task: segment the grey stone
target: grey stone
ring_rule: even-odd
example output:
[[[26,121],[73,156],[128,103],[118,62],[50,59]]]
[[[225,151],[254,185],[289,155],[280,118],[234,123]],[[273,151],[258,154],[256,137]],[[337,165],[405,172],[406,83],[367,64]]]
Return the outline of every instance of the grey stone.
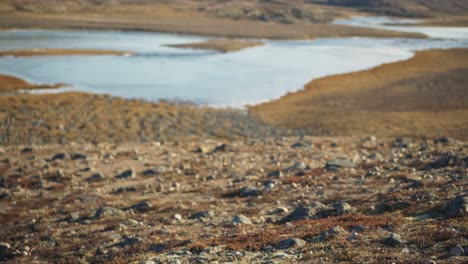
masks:
[[[396,138],[392,146],[392,147],[397,148],[408,148],[412,146],[412,142],[411,139],[403,137],[398,137],[400,138]]]
[[[408,242],[399,235],[395,233],[392,233],[391,235],[385,238],[384,238],[382,242],[386,245],[391,246],[397,246],[402,245],[407,243]]]
[[[292,212],[287,216],[283,218],[280,222],[283,222],[281,223],[296,221],[311,218],[315,213],[316,212],[312,209],[302,205],[297,207],[296,207],[293,212]]]
[[[445,217],[450,218],[460,216],[467,216],[468,214],[468,197],[466,196],[459,196],[454,199],[448,202],[446,206],[445,207]]]
[[[338,202],[333,205],[333,208],[336,210],[337,214],[337,215],[341,215],[349,213],[353,211],[355,209],[352,206],[345,202]]]
[[[273,171],[267,174],[269,175],[266,176],[270,177],[277,178],[282,178],[284,176],[282,172],[283,171],[278,170],[274,170],[276,171]]]
[[[119,247],[122,248],[139,244],[142,242],[142,239],[137,237],[129,237],[125,239],[118,243],[114,244],[115,247]]]
[[[347,158],[336,158],[327,162],[325,166],[325,169],[330,170],[337,170],[347,168],[354,168],[356,165],[353,161]]]
[[[445,146],[456,146],[463,145],[463,142],[449,137],[443,137],[439,138],[435,138],[434,141],[435,144],[441,144]]]
[[[157,166],[152,169],[148,169],[142,172],[142,175],[145,176],[153,176],[163,174],[167,172],[168,171],[167,167],[160,165],[158,166]]]
[[[458,245],[456,246],[452,248],[451,248],[450,252],[451,256],[463,256],[465,253],[464,248],[462,246]]]
[[[87,159],[87,155],[86,155],[82,153],[70,153],[70,156],[71,160],[85,160]]]
[[[241,197],[258,196],[261,192],[261,191],[257,189],[252,187],[247,186],[242,188],[239,191],[239,196]]]
[[[325,233],[330,236],[334,236],[338,235],[347,234],[348,232],[341,227],[339,226],[335,226],[331,228]]]
[[[126,170],[122,172],[117,175],[116,174],[116,178],[120,179],[133,178],[134,176],[134,171],[131,169],[127,169],[129,170]]]
[[[243,215],[237,215],[232,218],[231,222],[235,224],[252,224],[252,223],[251,219]]]
[[[291,166],[285,169],[284,168],[284,172],[291,172],[299,170],[304,170],[308,168],[308,167],[305,163],[301,161],[298,161],[296,162]]]
[[[143,202],[140,202],[131,206],[129,209],[131,209],[135,211],[140,212],[140,213],[148,211],[152,206],[149,202],[145,201],[141,201]]]
[[[304,141],[299,141],[290,146],[293,148],[299,148],[310,149],[312,148],[312,144],[308,142]]]
[[[278,248],[282,249],[295,248],[300,248],[305,246],[306,245],[306,241],[303,240],[298,238],[291,238],[283,240],[278,244]]]
[[[91,183],[96,182],[100,182],[105,180],[105,179],[101,173],[96,173],[92,175],[86,179],[86,181]]]
[[[51,160],[53,161],[58,160],[62,160],[66,158],[66,154],[64,153],[58,153],[54,155]]]
[[[203,218],[214,217],[214,211],[200,211],[202,212],[197,212],[192,214],[189,218],[190,219],[199,219]]]
[[[98,219],[105,218],[115,218],[125,216],[126,214],[125,212],[117,208],[108,206],[101,206],[95,213],[94,218]]]

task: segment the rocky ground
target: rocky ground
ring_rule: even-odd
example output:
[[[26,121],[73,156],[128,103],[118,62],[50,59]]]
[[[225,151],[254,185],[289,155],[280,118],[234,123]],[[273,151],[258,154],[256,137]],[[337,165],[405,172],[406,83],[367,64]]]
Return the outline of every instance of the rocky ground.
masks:
[[[242,139],[229,140],[215,139],[168,140],[134,144],[84,143],[3,146],[0,151],[0,259],[7,263],[206,263],[210,262],[271,263],[462,263],[468,261],[468,143],[449,138],[422,139],[412,138],[378,138],[371,136],[366,138],[344,137],[326,137]]]

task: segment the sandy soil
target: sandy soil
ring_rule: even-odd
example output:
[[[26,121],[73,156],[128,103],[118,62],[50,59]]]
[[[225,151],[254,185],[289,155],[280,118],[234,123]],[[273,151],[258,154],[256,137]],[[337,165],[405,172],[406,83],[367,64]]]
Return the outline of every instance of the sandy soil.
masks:
[[[168,45],[165,46],[172,47],[181,48],[198,49],[213,50],[221,52],[229,52],[238,51],[244,49],[263,45],[263,43],[259,41],[250,41],[239,39],[219,39],[214,40],[210,40],[205,42],[199,43],[180,44]]]
[[[372,134],[387,135],[451,135],[457,137],[468,138],[468,92],[467,88],[468,60],[468,49],[454,49],[452,50],[437,50],[418,52],[415,57],[407,61],[383,65],[366,71],[327,77],[313,81],[306,85],[304,90],[284,97],[278,100],[252,107],[251,112],[265,121],[291,128],[301,128],[317,134],[356,135]]]
[[[82,29],[138,30],[213,36],[232,38],[259,38],[282,39],[306,39],[322,37],[339,37],[356,36],[379,37],[410,37],[423,38],[427,36],[419,33],[407,33],[391,31],[338,25],[297,22],[293,24],[287,24],[246,20],[235,20],[226,18],[208,17],[189,14],[185,17],[173,16],[153,17],[142,14],[126,14],[86,13],[78,15],[74,14],[64,15],[58,14],[20,13],[0,13],[0,28],[46,28],[55,29],[59,28]]]
[[[28,57],[35,56],[88,56],[109,55],[117,55],[124,56],[131,55],[134,53],[130,52],[122,51],[102,50],[78,49],[30,49],[26,50],[16,50],[0,51],[0,56]]]
[[[23,90],[44,89],[50,89],[59,88],[63,86],[63,84],[59,84],[49,85],[45,84],[41,85],[31,84],[19,78],[14,77],[0,74],[0,93],[6,93],[15,92],[19,90]]]

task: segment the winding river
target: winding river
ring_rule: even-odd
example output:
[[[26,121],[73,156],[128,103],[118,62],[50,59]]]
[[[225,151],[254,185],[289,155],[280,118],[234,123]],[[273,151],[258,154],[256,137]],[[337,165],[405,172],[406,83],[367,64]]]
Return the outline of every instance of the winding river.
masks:
[[[238,107],[268,101],[300,89],[310,80],[325,76],[367,69],[378,65],[407,59],[413,57],[415,51],[438,48],[468,47],[468,28],[444,28],[397,25],[403,21],[386,18],[355,17],[355,18],[335,21],[335,23],[424,33],[431,38],[425,39],[412,39],[398,38],[392,39],[370,38],[333,38],[298,41],[286,41],[264,40],[265,45],[229,53],[172,48],[163,46],[169,44],[180,44],[204,41],[208,39],[204,37],[143,32],[56,30],[9,30],[0,32],[0,50],[43,48],[67,48],[121,50],[135,52],[134,56],[93,56],[23,57],[19,58],[5,57],[0,58],[0,72],[20,77],[34,83],[66,83],[70,86],[61,90],[74,90],[97,93],[104,93],[127,98],[141,98],[149,100],[163,99],[189,101],[211,106]]]

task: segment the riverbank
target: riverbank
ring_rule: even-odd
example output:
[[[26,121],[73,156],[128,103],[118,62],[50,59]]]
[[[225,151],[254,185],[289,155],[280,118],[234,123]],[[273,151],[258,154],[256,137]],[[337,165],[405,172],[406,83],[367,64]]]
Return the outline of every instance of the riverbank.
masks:
[[[125,56],[129,56],[134,54],[131,52],[124,51],[104,50],[79,49],[46,49],[34,48],[36,49],[20,50],[12,50],[0,51],[0,57],[8,56],[19,57],[47,56],[101,56],[106,55]]]
[[[466,76],[468,72],[468,49],[452,49],[450,50],[434,50],[417,52],[415,57],[410,60],[383,65],[369,70],[359,72],[326,77],[312,81],[305,86],[304,90],[287,95],[277,100],[251,107],[250,112],[266,122],[290,128],[307,130],[313,133],[335,135],[363,135],[367,134],[390,135],[425,135],[429,136],[444,135],[450,135],[455,137],[466,138],[468,134],[468,95]]]
[[[20,90],[24,90],[47,89],[56,89],[64,86],[64,84],[55,84],[51,85],[47,84],[32,84],[26,81],[19,78],[7,75],[1,74],[0,75],[0,93],[14,93],[19,91]]]
[[[23,13],[0,13],[0,27],[7,29],[79,29],[122,30],[150,31],[168,33],[186,34],[232,38],[257,38],[280,39],[303,39],[359,36],[363,37],[398,38],[404,37],[411,38],[425,38],[425,34],[411,33],[337,25],[322,23],[315,24],[305,23],[283,24],[279,23],[243,20],[233,20],[224,18],[196,17],[181,18],[163,17],[154,18],[136,15],[132,16],[108,16],[96,14],[64,15],[57,14]]]
[[[205,42],[195,43],[182,44],[164,45],[168,47],[183,48],[193,49],[214,50],[220,52],[230,52],[237,51],[248,48],[255,47],[263,45],[263,43],[259,41],[253,41],[238,39],[217,39],[213,40],[209,40]]]

